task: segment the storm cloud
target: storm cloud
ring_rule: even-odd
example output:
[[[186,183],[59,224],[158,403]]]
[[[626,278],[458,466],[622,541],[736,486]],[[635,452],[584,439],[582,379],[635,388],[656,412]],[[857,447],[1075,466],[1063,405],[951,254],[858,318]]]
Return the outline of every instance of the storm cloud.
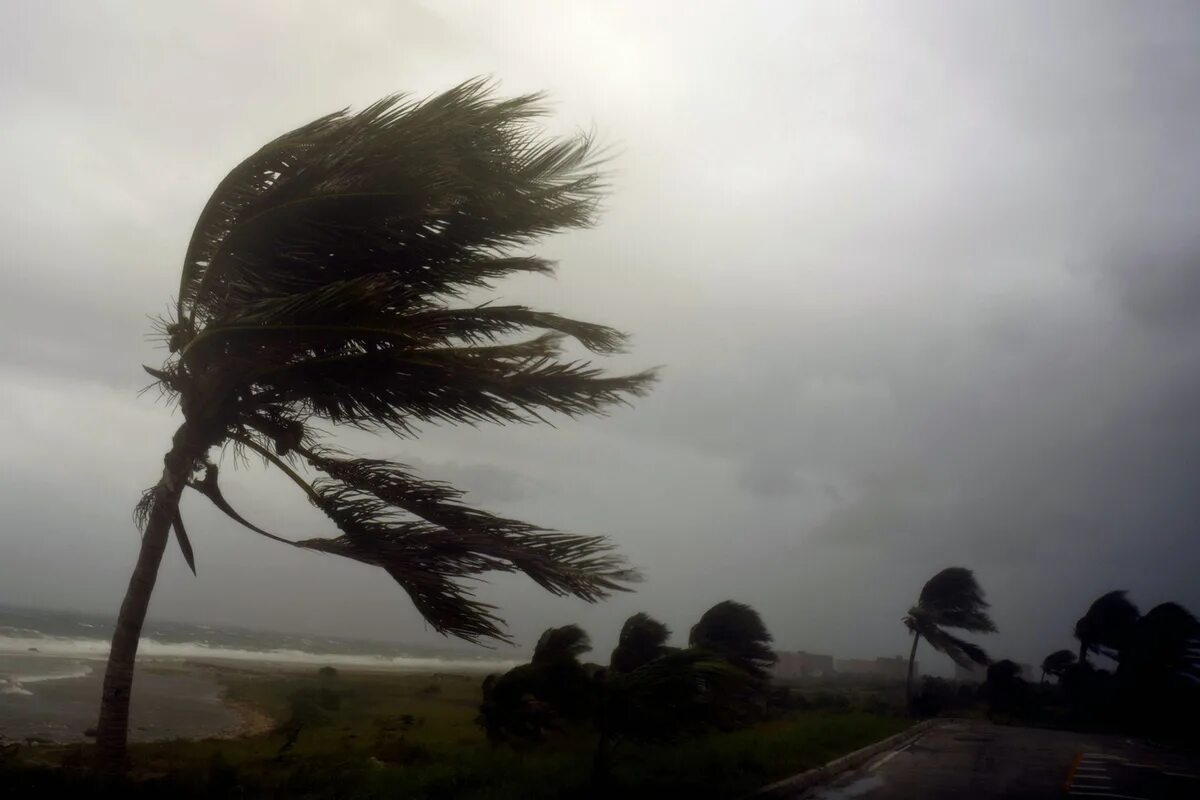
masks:
[[[416,441],[360,436],[354,444],[464,485],[492,509],[563,529],[608,533],[647,576],[636,592],[597,606],[548,598],[529,582],[503,579],[482,588],[526,644],[545,626],[578,620],[607,649],[626,615],[645,609],[683,633],[708,605],[731,596],[760,608],[781,647],[853,656],[896,655],[907,639],[900,619],[926,578],[949,564],[975,568],[1002,631],[985,644],[998,655],[1029,662],[1070,643],[1071,624],[1099,593],[1126,588],[1145,607],[1170,598],[1200,610],[1200,469],[1200,156],[1200,10],[1193,4],[1054,3],[890,4],[413,3],[279,4],[8,4],[3,11],[0,234],[6,244],[0,300],[0,602],[116,610],[136,549],[130,507],[155,474],[175,419],[142,388],[141,364],[161,362],[146,317],[166,310],[195,216],[224,172],[263,142],[320,114],[400,90],[423,96],[479,74],[496,76],[503,94],[546,89],[555,103],[554,130],[594,128],[610,147],[613,190],[598,228],[546,241],[538,251],[561,261],[560,277],[505,283],[497,295],[612,324],[634,333],[634,351],[615,367],[666,366],[652,396],[607,418],[535,428],[434,428]],[[198,578],[171,553],[151,611],[162,617],[435,642],[399,590],[381,573],[249,539],[191,497]],[[305,536],[323,532],[322,519],[281,481],[252,465],[227,490],[250,517]]]

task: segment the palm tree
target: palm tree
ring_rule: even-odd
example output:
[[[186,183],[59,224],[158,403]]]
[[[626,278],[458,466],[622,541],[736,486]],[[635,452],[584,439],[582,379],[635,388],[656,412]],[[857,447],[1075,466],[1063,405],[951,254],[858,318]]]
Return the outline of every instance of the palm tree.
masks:
[[[555,532],[467,507],[458,489],[421,478],[402,464],[353,456],[321,443],[320,423],[414,436],[422,423],[525,423],[543,420],[541,413],[596,414],[650,388],[653,372],[611,377],[584,361],[561,359],[560,346],[568,336],[595,353],[621,352],[626,339],[619,331],[520,306],[470,302],[467,296],[512,273],[552,273],[551,262],[515,251],[550,233],[591,224],[602,185],[591,138],[547,139],[534,123],[545,112],[539,95],[496,100],[485,82],[473,81],[421,102],[391,96],[356,114],[337,111],[282,136],[243,161],[220,183],[199,218],[184,258],[178,301],[160,327],[170,354],[162,368],[147,370],[184,416],[165,458],[161,480],[145,493],[134,514],[143,532],[140,553],[118,618],[103,689],[97,748],[100,765],[111,772],[123,766],[135,656],[145,614],[171,528],[192,571],[196,565],[178,505],[184,488],[194,489],[250,530],[284,544],[380,566],[407,592],[419,612],[437,631],[469,640],[508,639],[492,606],[479,602],[465,581],[489,571],[523,572],[546,590],[595,602],[635,577],[602,537]],[[290,478],[338,530],[333,536],[295,541],[250,524],[224,501],[211,451],[224,448],[255,454]]]
[[[1156,606],[1137,620],[1120,662],[1118,675],[1137,683],[1162,685],[1180,678],[1193,684],[1200,683],[1200,622],[1185,607],[1173,602],[1167,602]]]
[[[579,625],[572,624],[560,627],[548,629],[540,636],[530,662],[538,667],[564,663],[578,663],[578,658],[592,649],[590,637]]]
[[[610,669],[618,673],[628,673],[666,654],[668,650],[666,643],[671,633],[667,626],[644,613],[639,612],[626,620],[620,632],[618,644],[611,654]]]
[[[1043,661],[1041,665],[1041,683],[1045,682],[1046,675],[1050,675],[1060,680],[1069,668],[1075,664],[1076,660],[1075,654],[1071,650],[1062,649],[1049,654]]]
[[[703,614],[701,618],[689,633],[689,646],[717,655],[748,674],[759,684],[765,685],[769,679],[769,669],[778,659],[771,646],[773,639],[758,612],[750,606],[731,600],[726,600],[715,605]]]
[[[916,605],[911,608],[903,621],[913,636],[906,686],[906,695],[911,705],[916,651],[920,640],[923,636],[934,649],[947,655],[957,664],[964,667],[988,664],[989,660],[985,651],[975,644],[959,639],[947,632],[946,628],[966,630],[975,633],[993,633],[996,628],[987,611],[989,606],[971,570],[960,567],[950,567],[936,574],[924,585]]]
[[[1078,660],[1082,664],[1088,663],[1087,657],[1089,652],[1099,653],[1114,659],[1119,659],[1120,651],[1125,647],[1133,633],[1140,616],[1137,606],[1127,598],[1127,591],[1117,590],[1106,593],[1093,602],[1085,615],[1078,620],[1073,633],[1080,643]]]

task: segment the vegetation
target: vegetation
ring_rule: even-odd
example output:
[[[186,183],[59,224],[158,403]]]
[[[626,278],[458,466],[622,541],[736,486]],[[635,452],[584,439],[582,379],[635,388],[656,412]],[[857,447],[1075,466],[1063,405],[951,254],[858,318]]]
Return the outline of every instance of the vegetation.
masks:
[[[1082,664],[1087,664],[1089,654],[1101,654],[1115,659],[1129,640],[1139,617],[1139,609],[1128,599],[1126,591],[1113,591],[1103,595],[1093,602],[1086,614],[1077,621],[1074,632],[1075,637],[1079,642],[1079,652],[1078,661]]]
[[[1192,747],[1200,746],[1194,722],[1200,715],[1200,621],[1177,603],[1162,603],[1143,616],[1124,591],[1112,591],[1098,598],[1074,627],[1084,657],[1077,660],[1073,652],[1065,649],[1050,653],[1042,662],[1042,685],[1031,685],[1020,676],[1020,667],[1008,660],[993,663],[981,691],[993,717],[1049,726],[1109,731],[1150,737]],[[1111,660],[1116,670],[1102,668],[1086,657],[1090,654]],[[1054,685],[1045,684],[1046,674],[1058,679]]]
[[[275,731],[245,739],[132,744],[130,782],[120,790],[120,797],[320,797],[491,800],[593,797],[592,775],[597,733],[585,727],[566,730],[533,748],[518,742],[500,746],[489,744],[474,719],[480,699],[478,678],[465,675],[403,675],[342,672],[336,679],[337,705],[302,725],[290,748],[285,748],[295,715],[323,684],[316,675],[235,672],[222,677],[231,698],[269,711],[281,723]],[[870,713],[852,703],[839,709],[786,710],[748,728],[628,747],[612,765],[608,788],[596,794],[649,799],[681,795],[715,799],[741,796],[765,784],[809,768],[904,729],[911,721],[896,715]],[[93,778],[81,766],[84,761],[79,747],[38,748],[36,756],[0,766],[0,781],[15,794],[55,791],[95,796]]]
[[[1043,660],[1041,667],[1043,684],[1047,675],[1054,677],[1059,680],[1076,662],[1075,654],[1071,650],[1061,649],[1050,654]]]
[[[568,337],[597,354],[618,353],[627,340],[616,330],[521,306],[482,303],[467,297],[514,273],[552,273],[553,264],[519,251],[542,236],[592,223],[601,182],[590,138],[547,139],[533,123],[544,111],[537,95],[498,100],[477,80],[420,103],[391,96],[356,114],[333,113],[275,139],[240,164],[220,183],[199,217],[184,259],[177,305],[160,326],[171,356],[159,369],[146,369],[183,414],[158,483],[146,491],[134,514],[143,532],[140,554],[119,615],[106,674],[98,734],[98,755],[108,771],[123,764],[134,662],[146,610],[171,529],[192,571],[196,558],[179,510],[180,494],[190,487],[249,530],[292,547],[349,558],[385,569],[434,629],[469,640],[505,637],[500,619],[473,595],[470,580],[488,571],[523,572],[551,593],[597,601],[634,577],[603,538],[555,532],[467,507],[455,487],[421,478],[403,464],[352,456],[320,442],[318,424],[415,435],[423,423],[535,422],[546,412],[593,415],[649,389],[651,372],[610,377],[586,362],[561,359],[561,344]],[[298,485],[306,498],[327,516],[336,535],[297,542],[252,525],[224,500],[211,450],[225,447],[259,456]]]
[[[479,719],[490,740],[497,743],[515,738],[528,742],[543,742],[548,733],[562,734],[574,725],[589,724],[598,735],[592,771],[595,783],[604,784],[610,778],[614,753],[625,742],[641,744],[675,741],[717,728],[731,730],[762,718],[766,706],[767,666],[776,659],[768,644],[772,639],[756,611],[740,603],[725,601],[708,610],[693,629],[687,650],[667,647],[668,628],[645,614],[636,614],[625,622],[610,661],[614,669],[580,663],[578,657],[591,648],[588,636],[576,626],[548,629],[541,637],[531,663],[485,679]]]
[[[913,683],[915,659],[918,643],[923,636],[934,649],[944,653],[960,666],[985,665],[990,662],[986,652],[978,646],[951,635],[945,628],[960,629],[977,633],[995,632],[996,628],[987,611],[989,606],[971,570],[960,567],[950,567],[939,572],[924,585],[916,605],[911,608],[904,619],[905,624],[914,637],[910,655],[906,692],[910,704],[913,697]]]
[[[609,668],[616,673],[628,673],[666,654],[669,650],[667,643],[670,637],[670,631],[667,626],[644,613],[636,613],[624,623],[620,633],[618,643],[611,656]]]

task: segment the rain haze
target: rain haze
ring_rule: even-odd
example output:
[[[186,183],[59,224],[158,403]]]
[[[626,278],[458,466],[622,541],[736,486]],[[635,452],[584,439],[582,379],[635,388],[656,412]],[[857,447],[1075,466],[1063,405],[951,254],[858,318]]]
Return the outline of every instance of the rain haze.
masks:
[[[146,335],[176,294],[181,260],[197,214],[224,173],[267,140],[322,114],[400,91],[423,97],[478,75],[494,76],[501,94],[547,91],[553,131],[595,130],[609,150],[610,191],[598,226],[544,241],[535,251],[561,262],[558,277],[506,281],[493,295],[612,325],[633,334],[633,348],[613,368],[665,367],[653,393],[603,419],[555,420],[556,426],[431,427],[411,441],[356,434],[354,445],[468,488],[475,504],[553,528],[608,535],[646,577],[634,592],[597,605],[549,596],[528,579],[498,579],[480,588],[525,647],[547,626],[579,622],[605,653],[625,617],[644,609],[670,625],[680,642],[705,608],[731,597],[759,609],[781,648],[864,657],[905,653],[910,637],[901,620],[927,578],[946,565],[974,568],[999,629],[987,649],[1029,662],[1071,642],[1072,623],[1099,593],[1125,588],[1144,609],[1167,599],[1200,608],[1200,546],[1196,539],[1200,441],[1200,161],[1194,150],[1200,122],[1200,8],[1193,4],[1050,3],[735,4],[559,3],[46,3],[6,3],[1,63],[4,286],[0,299],[0,462],[0,603],[116,612],[138,547],[130,508],[157,476],[179,412],[138,391],[167,353]],[[441,641],[382,570],[273,545],[186,497],[198,577],[169,549],[150,612],[156,618],[424,643]],[[328,525],[285,480],[225,455],[225,492],[252,521],[299,538],[328,534]],[[926,648],[919,657],[927,671],[947,672],[950,661]]]

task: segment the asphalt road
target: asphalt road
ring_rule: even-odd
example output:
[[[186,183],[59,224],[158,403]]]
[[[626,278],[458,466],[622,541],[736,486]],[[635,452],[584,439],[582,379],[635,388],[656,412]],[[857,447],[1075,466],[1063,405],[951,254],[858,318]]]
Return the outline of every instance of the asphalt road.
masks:
[[[1105,800],[1167,800],[1200,798],[1200,761],[1124,738],[958,721],[936,726],[905,747],[881,754],[860,769],[844,774],[831,783],[795,796],[807,800],[938,800],[1019,798],[1031,800],[1071,797]]]

